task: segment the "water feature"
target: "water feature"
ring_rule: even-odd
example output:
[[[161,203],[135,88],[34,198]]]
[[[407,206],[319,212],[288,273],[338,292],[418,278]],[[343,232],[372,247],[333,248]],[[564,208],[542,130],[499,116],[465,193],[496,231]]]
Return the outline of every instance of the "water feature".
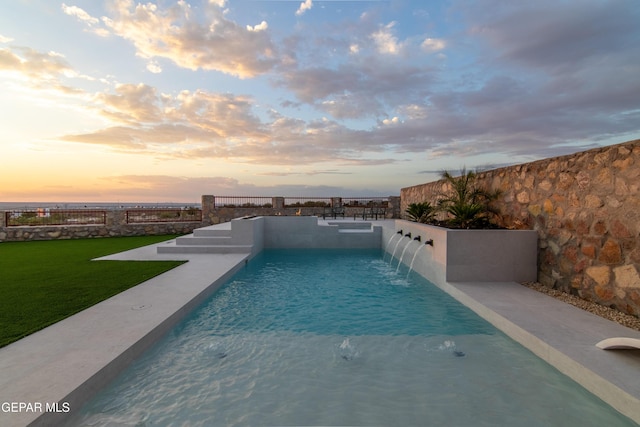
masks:
[[[408,248],[414,241],[409,238],[409,240],[407,244],[405,246],[399,258],[398,263],[396,270],[396,272],[398,272],[400,268],[400,267],[403,263],[402,262],[404,258],[404,256]],[[411,237],[409,236],[404,236],[407,237]]]
[[[392,253],[391,252],[391,256],[390,263],[391,263],[395,257],[396,252],[401,241],[403,240],[402,231],[401,229],[398,233],[400,236],[400,238],[396,244]]]
[[[389,238],[384,247],[384,249],[383,260],[384,260],[388,252],[391,256],[391,252],[388,251],[388,249],[391,243],[395,237],[399,236],[399,240],[403,239],[402,238],[402,230],[400,230],[400,231],[394,234]]]
[[[383,261],[378,250],[276,250],[263,252],[212,297],[177,326],[169,334],[83,409],[71,425],[208,426],[272,425],[414,425],[622,426],[634,424],[490,325],[443,292],[415,274],[408,279]]]
[[[407,278],[408,278],[413,268],[414,263],[417,256],[420,252],[420,250],[424,248],[426,246],[424,245],[420,245],[413,255],[407,274]]]

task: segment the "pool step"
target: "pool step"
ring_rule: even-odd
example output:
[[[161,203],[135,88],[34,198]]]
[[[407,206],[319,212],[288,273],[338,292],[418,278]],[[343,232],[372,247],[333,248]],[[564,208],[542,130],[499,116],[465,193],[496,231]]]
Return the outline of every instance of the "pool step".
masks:
[[[230,224],[226,223],[213,226],[205,227],[194,230],[193,234],[176,238],[174,241],[165,245],[158,246],[157,252],[165,254],[218,254],[241,253],[250,253],[253,249],[252,245],[239,244],[233,240]]]
[[[201,228],[193,230],[193,237],[231,237],[231,229],[226,229],[214,228],[204,227],[206,228]]]
[[[189,245],[202,246],[200,245],[208,246],[227,245],[231,244],[231,236],[219,237],[202,237],[194,235],[189,236],[185,236],[176,238],[176,245]]]
[[[157,253],[168,254],[219,254],[242,253],[251,253],[253,246],[251,245],[178,245],[172,246],[166,245],[168,246],[157,246]]]
[[[368,222],[336,222],[330,221],[326,223],[331,226],[338,226],[338,233],[373,233],[373,227],[372,223]]]

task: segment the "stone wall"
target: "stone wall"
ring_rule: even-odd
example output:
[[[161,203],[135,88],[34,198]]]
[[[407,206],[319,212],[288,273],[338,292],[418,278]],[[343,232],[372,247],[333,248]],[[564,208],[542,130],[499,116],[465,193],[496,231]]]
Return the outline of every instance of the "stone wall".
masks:
[[[636,316],[640,315],[640,194],[640,140],[628,142],[569,155],[479,173],[478,178],[487,188],[501,190],[501,197],[495,204],[501,215],[501,225],[507,228],[538,230],[538,281],[548,287],[562,290]],[[401,189],[401,209],[403,213],[410,203],[435,200],[445,184],[441,181]]]
[[[0,242],[42,240],[73,239],[111,237],[138,236],[149,235],[186,234],[191,233],[194,229],[202,226],[202,222],[167,222],[139,223],[131,224],[126,222],[124,212],[120,210],[107,210],[106,224],[90,225],[73,225],[25,226],[17,226],[5,227],[4,212],[0,212],[1,221],[0,226]]]

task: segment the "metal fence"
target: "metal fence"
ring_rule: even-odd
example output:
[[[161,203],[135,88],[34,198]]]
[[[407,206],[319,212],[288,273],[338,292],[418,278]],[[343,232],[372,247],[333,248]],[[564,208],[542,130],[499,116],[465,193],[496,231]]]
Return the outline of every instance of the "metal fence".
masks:
[[[388,197],[373,197],[375,198],[367,197],[343,197],[342,202],[344,206],[355,207],[371,207],[373,206],[388,207],[389,201]]]
[[[327,207],[331,205],[331,197],[286,197],[284,199],[284,207]]]
[[[93,210],[79,209],[67,210],[43,208],[34,210],[14,210],[5,212],[5,223],[7,227],[14,226],[37,226],[60,225],[102,225],[106,224],[107,210]]]
[[[218,208],[222,207],[237,208],[242,208],[244,207],[249,208],[262,207],[269,208],[273,207],[273,201],[272,197],[248,196],[215,196],[215,207]]]
[[[101,225],[113,224],[124,224],[187,222],[202,222],[205,215],[201,207],[143,207],[124,209],[115,209],[68,209],[48,208],[28,209],[4,211],[4,227],[29,226]],[[292,214],[284,208],[298,210],[297,214],[308,215],[326,214],[327,209],[346,208],[348,215],[360,215],[367,216],[366,212],[383,211],[390,209],[389,197],[276,197],[254,196],[214,196],[213,206],[208,206],[203,210],[229,208],[229,220],[236,216],[241,216],[243,208],[253,209],[254,214],[262,208],[266,210],[261,214],[268,215]],[[225,214],[215,215],[226,218]],[[239,212],[232,211],[240,208]]]
[[[158,208],[154,209],[140,209],[126,210],[125,216],[127,224],[136,223],[165,222],[198,222],[202,221],[202,210],[197,208],[189,208],[185,209],[175,208]]]
[[[215,196],[214,201],[214,208],[228,207],[231,208],[241,208],[245,207],[250,208],[262,207],[267,208],[273,208],[275,203],[273,197],[259,196]],[[310,197],[287,197],[275,198],[284,200],[284,207],[325,207],[332,206],[332,197]],[[359,207],[370,206],[388,206],[388,197],[343,197],[338,199],[342,199],[342,205]]]

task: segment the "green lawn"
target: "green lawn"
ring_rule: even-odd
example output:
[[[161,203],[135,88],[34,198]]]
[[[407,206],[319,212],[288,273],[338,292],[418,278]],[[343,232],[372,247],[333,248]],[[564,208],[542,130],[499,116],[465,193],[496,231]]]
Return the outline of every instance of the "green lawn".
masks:
[[[92,239],[22,242],[0,242],[0,348],[82,310],[179,265],[182,261],[91,261],[91,259],[158,242],[177,236],[157,236],[127,237]]]

